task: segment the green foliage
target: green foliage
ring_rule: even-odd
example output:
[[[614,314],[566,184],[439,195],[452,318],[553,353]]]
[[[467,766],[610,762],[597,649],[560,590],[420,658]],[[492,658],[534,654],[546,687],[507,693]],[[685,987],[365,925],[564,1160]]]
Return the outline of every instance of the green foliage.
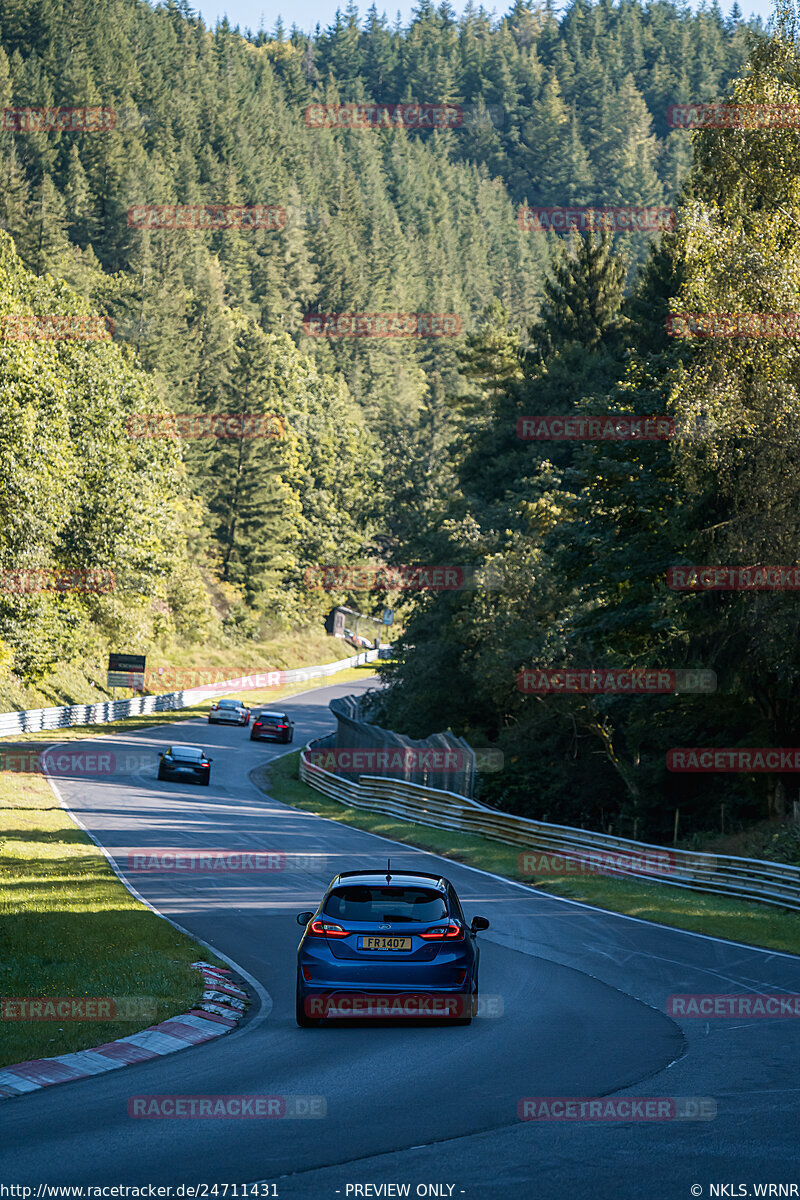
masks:
[[[127,601],[130,616],[149,607],[147,598],[185,560],[185,539],[180,526],[180,499],[184,488],[178,454],[170,442],[129,438],[125,419],[152,405],[155,398],[149,381],[133,364],[130,354],[112,343],[8,339],[0,343],[0,565],[7,573],[0,602],[0,635],[14,651],[13,670],[26,678],[40,678],[56,659],[77,654],[84,647],[92,620],[114,627]],[[47,277],[37,279],[24,270],[6,233],[0,236],[0,312],[4,315],[81,313],[81,302],[66,286]],[[78,574],[63,591],[45,586],[49,572]],[[133,577],[139,593],[129,593]]]
[[[531,325],[531,352],[519,345],[522,378],[506,371],[502,385],[480,394],[471,444],[457,444],[454,500],[427,540],[450,562],[474,553],[504,578],[502,589],[420,600],[408,622],[399,660],[385,670],[390,689],[383,699],[382,722],[418,735],[448,725],[478,745],[493,741],[506,752],[505,770],[482,781],[485,799],[530,815],[656,841],[669,840],[677,808],[683,834],[744,825],[759,817],[780,818],[788,807],[785,776],[673,775],[665,767],[671,746],[793,746],[800,712],[799,608],[793,592],[679,593],[665,586],[671,564],[790,565],[797,562],[800,381],[797,340],[778,338],[668,338],[664,323],[669,313],[797,312],[800,308],[800,163],[792,133],[784,130],[706,130],[694,137],[694,161],[675,229],[651,251],[623,302],[624,262],[609,243],[587,237],[558,255],[539,318]],[[716,672],[717,691],[708,696],[534,695],[517,687],[518,671],[527,666],[706,668]],[[673,441],[519,443],[513,427],[520,414],[624,413],[671,415],[678,435]],[[771,39],[756,44],[748,71],[733,87],[734,102],[799,104],[800,56],[795,29],[785,15]],[[474,338],[465,356],[464,374],[489,380],[493,369],[484,345]],[[638,162],[645,169],[650,144],[644,134]]]

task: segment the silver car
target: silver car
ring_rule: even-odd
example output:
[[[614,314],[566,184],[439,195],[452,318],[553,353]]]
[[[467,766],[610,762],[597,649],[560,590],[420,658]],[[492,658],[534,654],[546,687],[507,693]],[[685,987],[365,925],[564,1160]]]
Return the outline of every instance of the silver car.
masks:
[[[231,723],[248,726],[250,719],[250,710],[242,703],[236,700],[228,699],[222,699],[212,705],[208,715],[208,723]]]

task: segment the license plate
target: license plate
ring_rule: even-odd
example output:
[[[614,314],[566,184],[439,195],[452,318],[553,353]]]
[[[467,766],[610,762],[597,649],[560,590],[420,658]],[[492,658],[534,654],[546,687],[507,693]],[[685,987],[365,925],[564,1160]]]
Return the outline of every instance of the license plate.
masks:
[[[358,937],[358,948],[364,950],[392,951],[396,950],[403,951],[412,949],[412,937],[373,935]]]

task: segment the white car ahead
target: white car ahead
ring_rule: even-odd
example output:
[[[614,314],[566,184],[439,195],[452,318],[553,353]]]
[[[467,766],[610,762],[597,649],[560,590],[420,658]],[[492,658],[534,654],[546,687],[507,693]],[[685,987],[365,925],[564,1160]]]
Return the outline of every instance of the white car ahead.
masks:
[[[208,723],[231,723],[248,726],[250,719],[250,710],[241,702],[229,699],[222,699],[212,705],[208,715]]]

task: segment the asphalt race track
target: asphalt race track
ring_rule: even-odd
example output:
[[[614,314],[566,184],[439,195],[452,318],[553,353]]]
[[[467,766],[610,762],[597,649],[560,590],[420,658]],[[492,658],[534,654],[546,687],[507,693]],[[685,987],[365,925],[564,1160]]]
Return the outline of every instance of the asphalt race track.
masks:
[[[353,1191],[353,1185],[410,1184],[409,1196],[593,1198],[679,1200],[699,1195],[741,1195],[740,1183],[798,1183],[800,1061],[797,1019],[673,1020],[664,1014],[671,993],[800,992],[800,959],[700,937],[575,905],[270,801],[249,780],[249,771],[288,747],[249,741],[249,729],[193,721],[101,740],[131,770],[93,779],[58,779],[58,794],[153,906],[233,961],[256,995],[249,1017],[233,1035],[137,1066],[0,1102],[0,1177],[5,1184],[237,1184],[268,1180],[279,1197],[318,1200],[404,1192]],[[326,883],[337,870],[382,866],[389,852],[394,865],[443,871],[458,889],[468,917],[486,915],[492,928],[481,936],[481,994],[503,1013],[481,1017],[466,1028],[423,1023],[351,1023],[300,1031],[294,1020],[296,912],[315,906]],[[126,1114],[133,1095],[252,1095],[324,1097],[325,1117],[270,1120],[136,1120]],[[712,1120],[520,1121],[517,1104],[525,1097],[599,1097],[614,1093],[635,1097],[705,1097],[717,1103]],[[132,853],[166,848],[269,850],[302,856],[300,864],[264,873],[131,872],[126,862]],[[210,788],[156,780],[156,751],[173,740],[200,743],[214,758]],[[297,722],[293,749],[334,727],[327,701],[375,682],[320,688],[285,701]],[[711,1193],[709,1184],[726,1184],[733,1191]]]

